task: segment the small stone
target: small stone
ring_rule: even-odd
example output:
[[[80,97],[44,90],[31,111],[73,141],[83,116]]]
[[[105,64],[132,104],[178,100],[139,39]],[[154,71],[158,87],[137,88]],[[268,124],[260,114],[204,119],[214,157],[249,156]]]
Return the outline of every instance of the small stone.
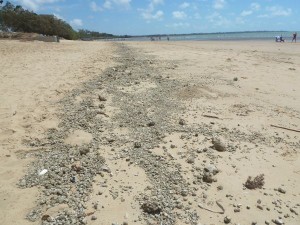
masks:
[[[107,101],[107,99],[105,97],[98,95],[98,99],[101,101]]]
[[[176,207],[178,209],[183,209],[184,205],[182,204],[177,204]]]
[[[266,225],[269,225],[270,223],[267,219],[265,222]]]
[[[105,165],[104,164],[101,168],[102,171],[109,173],[111,173],[111,171],[109,167]]]
[[[261,210],[263,210],[263,207],[261,205],[257,205],[257,208]]]
[[[231,222],[231,218],[227,216],[224,218],[224,223],[227,224]]]
[[[134,145],[135,148],[141,148],[141,143],[139,142],[135,142]]]
[[[290,212],[296,214],[294,215],[298,215],[298,213],[292,208],[290,208]]]
[[[205,171],[214,175],[218,173],[219,171],[215,165],[210,164],[208,165],[204,168]]]
[[[225,145],[222,141],[221,143],[221,140],[217,138],[213,138],[212,140],[213,148],[218,151],[221,152],[225,152],[227,150]]]
[[[90,149],[86,148],[81,149],[79,151],[80,155],[85,155],[90,152]]]
[[[206,173],[208,172],[204,173],[203,178],[202,178],[204,182],[208,183],[212,183],[217,181],[217,180],[215,177],[214,179],[211,173]]]
[[[123,222],[123,225],[128,225],[128,222]]]
[[[240,212],[240,209],[239,208],[235,208],[234,211],[235,213]]]
[[[202,153],[202,150],[201,149],[197,149],[196,152],[198,153]]]
[[[187,197],[188,195],[188,190],[185,189],[181,191],[181,195],[184,197]]]
[[[97,220],[97,217],[93,215],[91,218],[91,220]]]
[[[184,120],[182,119],[180,119],[179,122],[180,125],[185,125],[186,124]]]
[[[145,212],[149,214],[159,214],[161,212],[161,208],[159,206],[156,202],[146,202],[142,204],[141,209]]]
[[[195,162],[194,157],[190,157],[187,159],[187,163],[192,164]]]
[[[278,192],[285,194],[286,192],[284,189],[280,188],[276,189],[278,190]]]
[[[155,122],[152,121],[148,123],[147,126],[152,127],[150,126],[155,126]]]
[[[276,219],[272,221],[274,222],[274,223],[278,225],[283,225],[285,223],[280,219]]]
[[[223,186],[221,185],[220,184],[217,188],[217,190],[220,190],[218,191],[223,190]]]

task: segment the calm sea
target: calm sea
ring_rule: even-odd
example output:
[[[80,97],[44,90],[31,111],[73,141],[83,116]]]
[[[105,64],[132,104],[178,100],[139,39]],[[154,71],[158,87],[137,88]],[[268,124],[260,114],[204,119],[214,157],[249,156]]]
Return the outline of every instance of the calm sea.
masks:
[[[200,34],[178,35],[172,35],[168,36],[171,42],[172,41],[216,41],[221,40],[219,41],[225,40],[229,41],[248,40],[275,40],[275,37],[278,36],[282,35],[284,40],[289,41],[293,40],[292,39],[292,35],[294,32],[279,31],[277,32],[240,32],[218,33]],[[121,40],[136,41],[149,41],[151,37],[134,37],[130,38],[123,39]],[[158,35],[153,37],[156,42],[157,40],[166,41],[168,37],[164,35],[160,36]],[[296,32],[298,33],[299,41],[300,39],[300,32]]]

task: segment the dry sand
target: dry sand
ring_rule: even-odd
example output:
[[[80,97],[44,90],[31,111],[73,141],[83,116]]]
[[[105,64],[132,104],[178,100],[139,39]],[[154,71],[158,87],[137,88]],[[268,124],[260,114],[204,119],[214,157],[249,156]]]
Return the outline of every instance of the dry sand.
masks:
[[[246,42],[125,42],[126,46],[153,57],[162,62],[152,66],[162,68],[165,61],[172,67],[161,69],[162,75],[189,85],[178,87],[177,94],[174,98],[186,105],[188,110],[179,116],[185,120],[187,125],[210,124],[217,135],[220,131],[228,130],[228,134],[240,132],[256,136],[252,141],[248,138],[222,137],[236,149],[235,153],[229,152],[215,153],[215,160],[208,159],[205,154],[198,154],[192,166],[179,156],[187,150],[208,148],[211,140],[200,134],[196,139],[182,140],[180,132],[167,135],[159,147],[153,149],[153,154],[162,155],[171,154],[176,163],[180,164],[187,182],[193,183],[193,166],[202,167],[212,161],[220,171],[216,176],[217,182],[208,185],[206,190],[199,189],[194,197],[180,199],[185,206],[190,206],[200,216],[199,224],[222,224],[225,216],[230,216],[233,224],[250,224],[254,222],[261,224],[281,216],[286,224],[296,225],[300,223],[300,217],[289,210],[293,208],[300,214],[300,170],[299,147],[300,133],[270,126],[275,125],[300,131],[300,45],[288,43]],[[40,192],[37,188],[19,189],[16,185],[25,173],[28,164],[33,158],[21,159],[19,154],[36,150],[23,144],[23,140],[39,138],[50,128],[57,128],[60,121],[57,117],[57,102],[69,91],[78,86],[83,82],[101,74],[107,68],[116,64],[113,60],[117,45],[109,42],[71,42],[51,43],[8,41],[0,41],[0,186],[0,224],[10,225],[19,224],[39,224],[39,222],[31,223],[25,219],[26,214],[33,208]],[[110,197],[96,196],[96,192],[91,194],[93,201],[99,200],[104,209],[99,209],[95,214],[99,219],[88,224],[110,224],[115,221],[120,223],[126,220],[133,224],[146,224],[143,220],[134,223],[141,211],[135,199],[136,194],[144,191],[149,182],[143,169],[136,167],[127,168],[127,164],[121,162],[116,163],[110,160],[111,154],[108,149],[103,154],[114,176],[108,181],[107,186],[114,186],[115,181],[134,186],[134,193],[124,196],[125,201],[118,199],[114,200]],[[255,176],[262,173],[266,175],[264,189],[250,190],[242,188],[248,176]],[[79,144],[90,141],[91,136],[76,130],[65,142]],[[209,212],[198,207],[199,203],[208,208],[219,210],[216,201],[220,201],[225,209],[225,215]],[[124,91],[141,91],[151,88],[153,84],[139,84],[139,90],[129,89]],[[241,204],[239,212],[234,212],[234,205]],[[168,147],[170,141],[177,146],[176,150]],[[279,187],[285,190],[285,195],[275,190]],[[280,207],[275,207],[275,201],[279,202]],[[179,219],[176,224],[184,224]],[[167,151],[163,151],[161,147],[166,147]],[[263,209],[259,209],[256,205],[261,205]],[[117,132],[127,132],[121,129]],[[217,190],[220,185],[223,190]]]

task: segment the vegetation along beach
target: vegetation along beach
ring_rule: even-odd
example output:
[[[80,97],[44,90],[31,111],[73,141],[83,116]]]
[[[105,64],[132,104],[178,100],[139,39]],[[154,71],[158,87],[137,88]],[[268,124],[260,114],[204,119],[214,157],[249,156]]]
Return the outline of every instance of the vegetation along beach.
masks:
[[[300,225],[300,211],[300,45],[297,40],[292,43],[292,38],[297,29],[292,26],[286,29],[278,24],[271,30],[290,30],[279,32],[266,32],[268,26],[260,28],[257,21],[252,30],[264,30],[264,32],[229,32],[243,25],[235,21],[225,31],[226,25],[197,29],[191,24],[189,30],[164,26],[165,32],[161,32],[158,24],[167,23],[167,11],[164,7],[177,7],[177,13],[169,14],[187,20],[183,13],[201,6],[225,16],[221,11],[235,12],[231,1],[176,1],[172,4],[167,1],[151,1],[142,4],[130,1],[91,1],[83,5],[78,1],[30,1],[0,2],[0,215],[0,224],[7,225],[183,225],[255,224]],[[91,21],[95,21],[96,14],[115,13],[126,18],[134,13],[134,6],[145,23],[140,28],[137,22],[134,33],[124,19],[124,27],[108,16],[122,32],[116,32],[111,24],[103,29],[71,19],[69,10],[90,9]],[[244,19],[253,14],[260,20],[276,21],[271,3],[249,1],[243,3],[247,12],[239,12]],[[296,1],[290,0],[276,9],[281,9],[282,17],[294,18]],[[275,42],[275,36],[283,35],[284,42]],[[56,8],[65,15],[60,18],[54,14]],[[207,23],[213,23],[205,13],[200,10]],[[164,18],[158,11],[164,9]]]

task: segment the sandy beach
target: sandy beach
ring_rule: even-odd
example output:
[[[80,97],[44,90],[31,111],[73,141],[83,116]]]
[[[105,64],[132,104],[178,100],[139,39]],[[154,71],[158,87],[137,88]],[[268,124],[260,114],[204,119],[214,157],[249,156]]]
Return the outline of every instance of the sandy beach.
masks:
[[[300,58],[300,44],[253,41],[225,42],[221,41],[213,42],[96,42],[62,41],[58,43],[28,42],[0,40],[0,225],[55,224],[92,224],[96,225],[125,224],[225,224],[300,224]],[[263,178],[260,188],[248,189],[245,184],[249,176],[254,177],[262,174]]]

